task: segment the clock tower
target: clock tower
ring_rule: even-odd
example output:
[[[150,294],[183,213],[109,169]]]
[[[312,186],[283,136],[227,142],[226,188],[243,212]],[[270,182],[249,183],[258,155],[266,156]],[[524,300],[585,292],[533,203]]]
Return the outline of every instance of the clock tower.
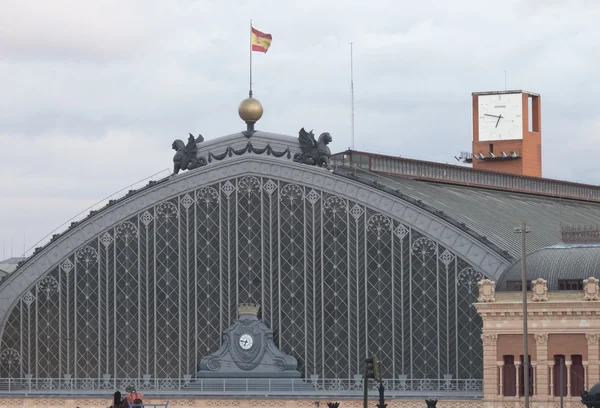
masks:
[[[542,177],[541,114],[541,100],[539,94],[518,90],[478,92],[472,93],[473,113],[473,131],[472,154],[473,168],[537,177]]]

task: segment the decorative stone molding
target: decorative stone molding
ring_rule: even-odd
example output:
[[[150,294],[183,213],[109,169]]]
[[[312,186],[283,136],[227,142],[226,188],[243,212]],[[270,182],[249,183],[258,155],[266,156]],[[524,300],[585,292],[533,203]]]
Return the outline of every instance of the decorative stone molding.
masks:
[[[532,281],[532,291],[533,295],[532,300],[535,301],[547,301],[548,299],[547,293],[548,293],[547,281],[541,278]]]
[[[544,346],[547,345],[549,335],[547,334],[534,334],[535,342],[536,340],[536,345],[540,346]]]
[[[531,318],[554,320],[562,320],[575,317],[579,318],[600,319],[600,311],[594,310],[568,310],[546,309],[535,311],[529,310],[527,315]],[[497,321],[503,321],[507,319],[507,317],[512,319],[524,316],[521,310],[512,310],[508,311],[504,310],[482,310],[478,312],[484,320]],[[548,303],[549,307],[552,303]]]
[[[585,334],[588,344],[589,345],[598,345],[600,340],[600,333],[587,333]]]
[[[498,334],[482,334],[481,338],[482,338],[484,346],[485,345],[496,345],[497,343],[498,338]]]
[[[495,289],[496,283],[489,279],[480,280],[477,284],[479,292],[478,302],[495,302]]]
[[[584,287],[584,300],[593,301],[600,300],[599,291],[599,281],[596,277],[591,277],[583,281]]]

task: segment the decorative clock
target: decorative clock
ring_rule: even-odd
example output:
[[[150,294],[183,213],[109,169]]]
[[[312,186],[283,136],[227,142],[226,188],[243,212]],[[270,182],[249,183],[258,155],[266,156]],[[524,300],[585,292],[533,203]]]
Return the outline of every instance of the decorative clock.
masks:
[[[248,334],[243,334],[239,339],[239,344],[241,348],[245,350],[249,350],[253,345],[254,341],[252,336]]]
[[[479,95],[478,100],[478,113],[479,141],[514,140],[523,140],[522,93],[516,94],[501,94]]]

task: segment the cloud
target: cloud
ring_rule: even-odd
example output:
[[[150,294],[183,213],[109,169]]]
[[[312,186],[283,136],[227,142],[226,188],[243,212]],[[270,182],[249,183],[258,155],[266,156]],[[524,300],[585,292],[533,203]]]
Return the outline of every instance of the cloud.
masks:
[[[599,35],[600,4],[593,1],[536,1],[514,0],[497,3],[476,0],[400,2],[390,0],[346,1],[289,0],[210,1],[106,0],[101,2],[20,0],[4,2],[0,20],[0,147],[4,153],[0,183],[4,197],[0,202],[0,241],[22,241],[22,229],[26,229],[26,243],[31,243],[83,209],[124,186],[172,165],[171,140],[199,133],[210,139],[244,129],[237,115],[237,103],[247,95],[249,18],[253,18],[254,26],[273,35],[273,45],[267,54],[253,54],[254,92],[266,109],[258,129],[294,135],[302,126],[332,133],[334,152],[350,146],[350,42],[354,43],[356,145],[358,149],[450,163],[461,150],[469,150],[471,139],[471,91],[503,90],[506,70],[508,88],[528,90],[542,94],[544,176],[598,184],[600,175],[594,160],[584,159],[600,155],[598,140],[600,117],[595,104],[600,88],[595,72],[600,60],[595,42]]]

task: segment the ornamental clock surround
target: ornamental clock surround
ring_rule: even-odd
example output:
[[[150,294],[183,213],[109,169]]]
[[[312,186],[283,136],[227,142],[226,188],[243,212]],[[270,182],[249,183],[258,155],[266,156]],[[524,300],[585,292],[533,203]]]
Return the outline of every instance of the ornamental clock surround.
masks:
[[[523,139],[522,108],[522,96],[519,92],[514,94],[503,94],[479,95],[478,101],[479,111],[478,121],[479,133],[479,142],[486,141]]]

